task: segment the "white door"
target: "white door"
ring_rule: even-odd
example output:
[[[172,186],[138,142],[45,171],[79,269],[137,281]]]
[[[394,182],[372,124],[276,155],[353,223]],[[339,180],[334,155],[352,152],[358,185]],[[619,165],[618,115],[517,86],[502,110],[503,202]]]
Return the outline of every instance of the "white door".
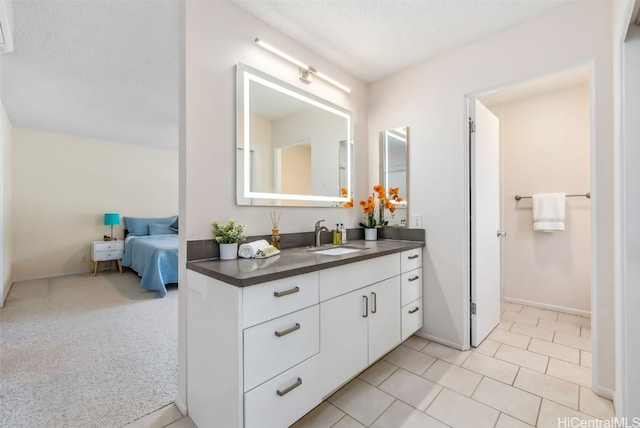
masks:
[[[470,115],[471,119],[470,136],[471,198],[471,340],[471,346],[477,347],[500,322],[501,284],[500,261],[500,186],[499,119],[477,100],[470,100]]]

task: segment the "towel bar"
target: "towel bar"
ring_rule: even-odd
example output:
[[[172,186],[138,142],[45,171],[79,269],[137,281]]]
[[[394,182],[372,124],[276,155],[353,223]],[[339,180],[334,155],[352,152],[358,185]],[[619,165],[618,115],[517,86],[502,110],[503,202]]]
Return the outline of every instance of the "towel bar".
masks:
[[[571,194],[565,196],[567,197],[585,197],[589,199],[590,199],[590,192],[585,193],[587,194]],[[528,198],[532,198],[532,196],[527,196],[515,195],[515,200],[518,201],[522,199]]]

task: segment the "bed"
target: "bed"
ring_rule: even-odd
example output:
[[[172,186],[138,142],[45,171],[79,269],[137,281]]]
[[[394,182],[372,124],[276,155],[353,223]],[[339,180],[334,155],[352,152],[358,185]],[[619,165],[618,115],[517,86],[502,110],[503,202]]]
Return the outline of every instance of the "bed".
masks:
[[[124,251],[122,265],[130,268],[136,272],[141,279],[140,286],[146,289],[155,291],[157,297],[164,297],[167,293],[166,284],[178,283],[178,223],[177,216],[163,218],[146,218],[124,217],[125,231]]]

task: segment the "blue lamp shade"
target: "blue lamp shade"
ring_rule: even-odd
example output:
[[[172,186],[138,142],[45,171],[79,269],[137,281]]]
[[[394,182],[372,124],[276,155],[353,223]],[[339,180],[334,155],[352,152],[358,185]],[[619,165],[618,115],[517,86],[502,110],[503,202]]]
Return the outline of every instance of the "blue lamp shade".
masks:
[[[105,213],[104,216],[104,225],[109,225],[111,226],[120,224],[120,215],[117,213]]]
[[[110,234],[109,240],[113,239],[113,226],[115,225],[119,225],[120,223],[120,217],[119,213],[105,213],[104,216],[104,225],[108,225],[111,226],[111,236]],[[106,236],[104,240],[107,240]]]

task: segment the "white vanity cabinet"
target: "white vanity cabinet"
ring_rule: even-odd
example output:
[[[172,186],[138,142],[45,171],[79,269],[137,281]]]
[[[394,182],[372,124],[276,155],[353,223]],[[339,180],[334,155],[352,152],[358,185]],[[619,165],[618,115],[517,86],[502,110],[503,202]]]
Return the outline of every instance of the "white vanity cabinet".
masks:
[[[276,428],[289,426],[320,403],[331,393],[390,351],[422,326],[422,248],[393,253],[250,286],[236,286],[192,270],[187,270],[187,402],[189,415],[198,427],[242,427]]]

